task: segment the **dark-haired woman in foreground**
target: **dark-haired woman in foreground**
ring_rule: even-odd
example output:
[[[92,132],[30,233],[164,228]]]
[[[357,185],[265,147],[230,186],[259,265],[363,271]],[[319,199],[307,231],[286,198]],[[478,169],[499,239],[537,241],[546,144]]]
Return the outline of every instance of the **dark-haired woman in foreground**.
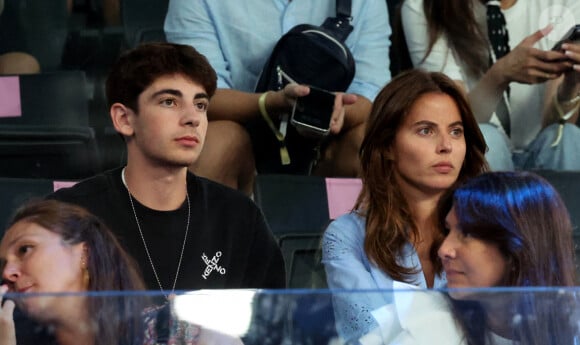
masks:
[[[528,172],[498,172],[484,174],[471,180],[441,200],[441,214],[447,234],[438,251],[445,271],[454,314],[466,336],[466,341],[468,345],[501,344],[574,344],[574,335],[577,330],[569,317],[574,307],[569,295],[563,294],[519,291],[511,293],[478,293],[460,288],[477,287],[536,287],[573,286],[575,281],[575,271],[572,228],[566,207],[555,189],[543,178]]]

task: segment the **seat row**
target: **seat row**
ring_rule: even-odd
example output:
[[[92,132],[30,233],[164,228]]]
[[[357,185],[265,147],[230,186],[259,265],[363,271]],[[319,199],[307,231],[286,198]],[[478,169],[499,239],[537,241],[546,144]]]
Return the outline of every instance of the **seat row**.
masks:
[[[292,288],[326,288],[326,278],[321,261],[320,240],[326,227],[331,220],[352,210],[362,183],[359,179],[339,178],[327,178],[311,176],[281,175],[258,175],[256,181],[254,199],[263,212],[280,246],[285,259],[287,275],[287,287]],[[0,202],[4,207],[0,208],[0,223],[3,230],[11,214],[17,207],[30,198],[42,197],[59,188],[69,186],[71,182],[46,179],[0,178]],[[557,189],[568,208],[575,231],[574,236],[577,260],[580,265],[580,172],[536,171],[545,178]]]

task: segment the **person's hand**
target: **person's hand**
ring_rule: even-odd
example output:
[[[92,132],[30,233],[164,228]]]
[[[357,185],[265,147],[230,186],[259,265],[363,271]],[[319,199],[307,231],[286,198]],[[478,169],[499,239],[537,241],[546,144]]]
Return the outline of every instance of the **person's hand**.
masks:
[[[572,67],[567,70],[564,74],[563,87],[567,90],[571,90],[572,95],[577,95],[580,91],[580,42],[573,43],[566,43],[561,46],[570,63],[572,63]]]
[[[344,124],[344,120],[346,112],[345,106],[355,103],[357,99],[357,96],[353,94],[349,94],[338,92],[336,94],[333,112],[331,117],[330,130],[330,134],[337,134],[341,131]]]
[[[283,89],[278,92],[282,93],[284,100],[286,106],[291,109],[294,105],[295,102],[298,97],[306,96],[309,92],[309,88],[307,86],[294,83],[291,83],[286,85]]]
[[[13,313],[15,306],[14,302],[11,300],[4,300],[4,295],[8,290],[8,285],[1,285],[0,288],[0,345],[16,345],[15,327],[13,317]]]
[[[357,96],[353,94],[348,94],[340,92],[336,92],[335,95],[336,95],[330,125],[330,134],[339,134],[344,124],[345,110],[345,106],[355,103],[357,99]],[[293,107],[294,103],[296,102],[297,98],[305,96],[309,94],[310,90],[308,86],[292,83],[290,83],[283,89],[277,92],[282,94],[284,99],[285,105],[289,108]]]
[[[526,84],[535,84],[558,78],[561,74],[570,69],[572,65],[568,60],[563,52],[553,51],[544,51],[533,47],[535,43],[547,35],[552,30],[552,26],[549,26],[532,34],[523,40],[505,56],[496,62],[494,66],[508,83],[513,81]]]

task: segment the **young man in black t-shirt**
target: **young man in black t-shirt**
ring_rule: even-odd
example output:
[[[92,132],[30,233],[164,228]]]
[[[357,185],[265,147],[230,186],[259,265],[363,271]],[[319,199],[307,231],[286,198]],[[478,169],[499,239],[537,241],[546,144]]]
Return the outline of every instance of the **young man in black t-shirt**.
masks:
[[[127,150],[127,165],[104,173],[81,182],[69,189],[62,189],[48,197],[84,206],[105,221],[128,251],[139,263],[149,290],[161,290],[166,297],[175,290],[186,290],[208,288],[285,288],[285,273],[282,255],[258,207],[241,193],[190,173],[187,167],[197,160],[203,147],[207,128],[207,108],[216,88],[216,74],[205,57],[189,46],[164,43],[153,43],[140,46],[122,55],[112,68],[106,86],[111,119],[115,128],[125,139]]]

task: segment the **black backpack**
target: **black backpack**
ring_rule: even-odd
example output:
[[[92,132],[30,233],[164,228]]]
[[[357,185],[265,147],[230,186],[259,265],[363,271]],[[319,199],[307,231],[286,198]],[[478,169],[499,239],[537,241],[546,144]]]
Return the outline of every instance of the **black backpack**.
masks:
[[[270,90],[278,90],[284,87],[289,81],[282,76],[283,73],[297,83],[312,85],[330,91],[345,91],[353,80],[355,72],[355,63],[350,51],[344,42],[353,29],[351,23],[351,0],[336,0],[336,17],[328,17],[321,26],[306,24],[297,25],[279,39],[262,72],[255,88],[255,92],[264,92]]]
[[[292,81],[301,84],[311,85],[330,91],[346,91],[354,78],[355,70],[355,63],[351,52],[344,42],[353,29],[351,22],[351,0],[336,0],[336,16],[327,18],[321,26],[306,24],[301,24],[294,27],[279,39],[262,71],[255,89],[256,92],[275,91],[279,90]],[[252,139],[256,161],[256,166],[259,173],[275,173],[308,174],[318,153],[320,141],[300,136],[293,126],[289,125],[285,141],[291,158],[291,165],[282,165],[280,161],[279,143],[262,118],[248,125],[248,129],[252,134]]]

